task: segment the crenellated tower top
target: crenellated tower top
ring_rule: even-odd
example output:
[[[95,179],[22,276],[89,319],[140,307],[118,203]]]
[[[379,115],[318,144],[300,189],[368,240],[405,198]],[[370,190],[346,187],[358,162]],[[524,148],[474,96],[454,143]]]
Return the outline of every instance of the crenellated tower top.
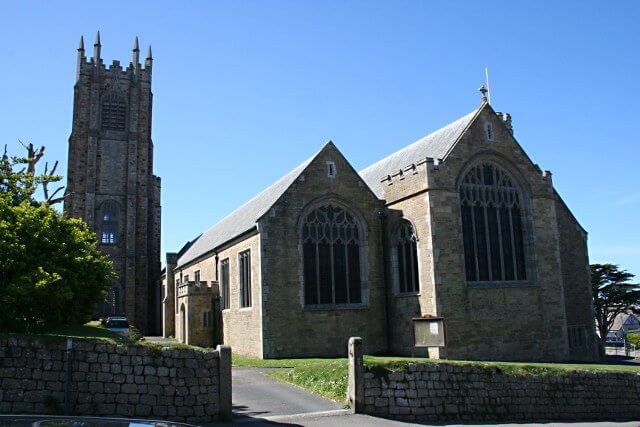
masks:
[[[134,42],[132,60],[128,66],[124,70],[119,60],[113,60],[109,67],[105,66],[101,57],[101,41],[100,32],[98,31],[95,38],[93,55],[90,59],[85,56],[84,38],[81,36],[77,59],[78,63],[77,70],[77,80],[79,80],[82,74],[92,75],[94,78],[100,75],[119,78],[134,78],[143,81],[151,82],[152,70],[152,65],[151,46],[149,46],[147,58],[144,62],[144,69],[140,63],[140,53],[138,37],[135,38]]]

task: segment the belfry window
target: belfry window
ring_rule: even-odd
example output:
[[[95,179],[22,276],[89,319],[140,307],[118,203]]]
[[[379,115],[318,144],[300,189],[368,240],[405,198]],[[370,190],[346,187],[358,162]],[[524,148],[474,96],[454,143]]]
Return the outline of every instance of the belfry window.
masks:
[[[358,222],[353,215],[343,208],[329,204],[315,208],[304,217],[301,233],[303,252],[304,284],[304,300],[306,305],[347,304],[357,304],[362,302],[360,270],[360,258],[363,238]]]
[[[507,173],[493,164],[485,163],[473,167],[464,177],[459,188],[459,197],[461,212],[466,276],[467,282],[526,281],[527,277],[525,257],[522,196]]]
[[[101,238],[101,244],[117,244],[118,224],[118,208],[114,201],[108,201],[103,204],[102,211]]]
[[[101,123],[103,129],[112,130],[124,130],[126,121],[126,105],[122,97],[118,94],[112,93],[105,97],[102,104]]]
[[[393,239],[394,245],[393,249],[396,263],[396,274],[397,292],[402,293],[410,293],[419,291],[419,277],[416,235],[412,224],[408,220],[403,220],[396,232]]]

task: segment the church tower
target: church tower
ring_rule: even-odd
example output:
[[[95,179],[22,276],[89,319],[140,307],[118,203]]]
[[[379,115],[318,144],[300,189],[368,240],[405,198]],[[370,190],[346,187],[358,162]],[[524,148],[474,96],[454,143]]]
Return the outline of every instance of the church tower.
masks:
[[[160,317],[160,178],[153,174],[153,144],[151,139],[152,109],[152,58],[150,46],[143,68],[139,62],[139,49],[137,37],[134,44],[132,62],[124,69],[116,59],[107,69],[101,58],[100,32],[95,40],[93,57],[87,60],[82,37],[78,49],[72,130],[69,141],[67,194],[64,205],[64,216],[84,219],[91,230],[96,232],[101,250],[109,255],[118,276],[112,283],[107,303],[97,307],[100,316],[119,315],[127,316],[132,324],[146,334],[159,333]]]

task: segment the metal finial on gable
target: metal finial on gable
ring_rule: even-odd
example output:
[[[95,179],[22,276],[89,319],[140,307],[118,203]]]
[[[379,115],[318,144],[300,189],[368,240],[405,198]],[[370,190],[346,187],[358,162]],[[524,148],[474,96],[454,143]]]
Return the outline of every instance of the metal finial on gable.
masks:
[[[487,103],[487,99],[486,94],[487,94],[487,90],[483,84],[478,90],[482,95],[482,104]]]

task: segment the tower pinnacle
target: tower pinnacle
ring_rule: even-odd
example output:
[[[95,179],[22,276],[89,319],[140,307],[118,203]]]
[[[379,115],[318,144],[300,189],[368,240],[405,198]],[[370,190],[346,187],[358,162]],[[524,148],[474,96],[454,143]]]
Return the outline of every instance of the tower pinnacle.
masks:
[[[138,39],[137,35],[134,42],[133,53],[133,67],[136,72],[136,74],[139,68],[139,48]]]
[[[85,52],[83,36],[81,36],[81,37],[78,50],[80,53],[81,51],[84,57],[84,50]]]
[[[153,60],[152,56],[151,45],[149,45],[148,50],[147,57],[145,61],[145,69],[146,69],[152,66],[152,60]]]
[[[100,61],[100,54],[101,48],[100,37],[100,33],[98,30],[96,37],[94,45],[94,55],[93,59],[94,61],[94,65],[99,65]]]

